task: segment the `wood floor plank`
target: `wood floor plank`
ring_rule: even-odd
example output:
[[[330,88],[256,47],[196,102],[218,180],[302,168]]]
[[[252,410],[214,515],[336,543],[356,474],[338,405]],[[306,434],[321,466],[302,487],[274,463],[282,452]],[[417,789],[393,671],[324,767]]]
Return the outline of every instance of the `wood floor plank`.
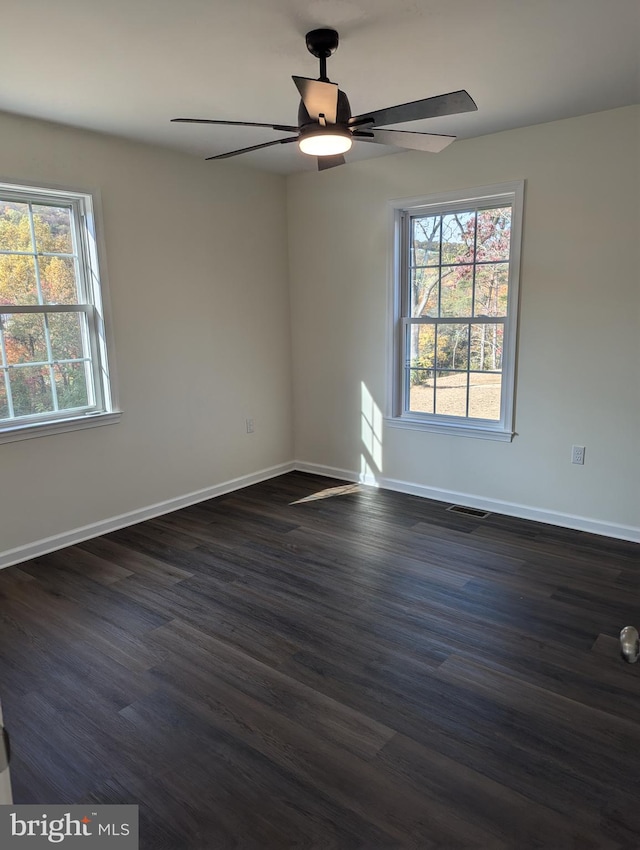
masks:
[[[616,638],[622,625],[640,625],[640,546],[494,514],[482,519],[451,513],[439,502],[302,473],[291,473],[0,571],[0,696],[13,743],[12,775],[17,803],[136,803],[140,806],[141,850],[548,850],[629,850],[640,846],[640,670],[621,661]]]
[[[469,823],[479,825],[494,835],[486,845],[491,848],[495,841],[504,841],[507,847],[513,847],[513,837],[517,834],[521,835],[519,846],[543,849],[565,847],[579,847],[583,850],[601,850],[618,846],[614,840],[593,838],[591,831],[593,824],[587,824],[581,819],[572,824],[548,808],[537,804],[499,782],[490,780],[485,776],[399,733],[375,757],[389,770],[412,782],[416,788],[446,803],[452,799],[457,800],[457,809]]]
[[[255,659],[238,649],[183,622],[176,620],[150,634],[148,640],[171,654],[166,660],[156,667],[156,672],[187,685],[191,679],[203,685],[216,678],[218,688],[221,682],[250,698],[264,708],[268,708],[289,721],[301,724],[319,737],[364,759],[373,757],[395,733],[393,730],[297,681],[268,665]]]
[[[583,704],[566,696],[512,677],[508,672],[491,669],[476,661],[451,655],[438,669],[435,675],[447,681],[458,682],[475,694],[480,694],[502,708],[523,719],[527,736],[543,735],[549,739],[546,748],[553,752],[555,758],[561,758],[572,766],[576,773],[587,774],[593,765],[597,765],[597,773],[592,778],[599,783],[620,782],[623,786],[634,783],[638,780],[637,754],[640,749],[640,727],[635,722]],[[585,729],[589,742],[589,751],[584,747]]]
[[[90,554],[94,554],[102,559],[125,566],[131,575],[145,576],[156,584],[171,585],[191,576],[192,572],[181,569],[174,564],[148,556],[138,549],[118,543],[112,536],[108,535],[82,542],[77,548]]]

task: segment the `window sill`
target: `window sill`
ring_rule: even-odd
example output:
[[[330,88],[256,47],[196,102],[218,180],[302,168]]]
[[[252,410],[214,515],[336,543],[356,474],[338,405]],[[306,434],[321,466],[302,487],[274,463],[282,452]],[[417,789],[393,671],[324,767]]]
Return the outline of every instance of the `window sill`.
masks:
[[[387,417],[384,421],[388,427],[436,433],[446,435],[470,437],[481,439],[506,442],[511,442],[516,433],[514,432],[493,427],[467,424],[460,424],[450,421],[437,422],[407,417]]]
[[[0,444],[56,434],[60,433],[113,424],[118,423],[122,415],[121,411],[96,414],[40,423],[34,423],[23,425],[16,425],[0,428]]]

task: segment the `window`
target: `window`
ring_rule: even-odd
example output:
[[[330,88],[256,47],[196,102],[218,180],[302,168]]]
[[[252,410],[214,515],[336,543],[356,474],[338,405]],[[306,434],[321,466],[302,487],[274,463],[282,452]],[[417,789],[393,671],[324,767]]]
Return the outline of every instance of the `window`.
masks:
[[[92,197],[87,194],[0,184],[0,442],[112,421],[117,418],[111,397],[105,327],[96,242]]]
[[[519,263],[523,192],[522,182],[464,192],[394,203],[395,229],[394,257],[395,271],[393,346],[392,417],[388,420],[391,425],[506,440],[512,440]]]

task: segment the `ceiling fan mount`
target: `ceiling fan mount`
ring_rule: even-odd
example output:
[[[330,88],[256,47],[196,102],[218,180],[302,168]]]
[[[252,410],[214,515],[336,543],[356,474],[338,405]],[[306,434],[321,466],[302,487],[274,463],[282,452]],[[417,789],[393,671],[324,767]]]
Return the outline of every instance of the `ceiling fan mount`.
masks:
[[[306,45],[309,52],[318,59],[327,58],[333,54],[337,49],[339,44],[339,36],[336,30],[330,29],[322,28],[313,30],[307,33],[305,37]]]
[[[191,118],[177,118],[171,120],[180,123],[197,123],[219,125],[263,127],[295,135],[209,157],[209,160],[222,159],[276,145],[296,142],[303,153],[316,156],[319,170],[335,167],[345,163],[343,154],[350,149],[354,141],[368,142],[430,152],[438,152],[455,140],[453,136],[388,129],[378,129],[389,125],[474,111],[478,108],[470,95],[464,90],[424,99],[352,116],[348,97],[327,77],[326,60],[338,49],[339,37],[335,30],[326,28],[309,31],[305,37],[307,50],[321,62],[319,79],[292,76],[301,98],[297,126],[278,124]]]

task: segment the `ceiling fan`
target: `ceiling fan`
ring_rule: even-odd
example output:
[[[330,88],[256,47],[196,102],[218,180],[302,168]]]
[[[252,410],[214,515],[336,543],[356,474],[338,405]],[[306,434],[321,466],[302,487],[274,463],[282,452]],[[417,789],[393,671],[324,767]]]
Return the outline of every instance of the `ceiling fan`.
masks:
[[[326,60],[338,49],[339,35],[334,29],[316,29],[306,34],[306,46],[310,53],[320,60],[320,75],[317,80],[296,76],[292,77],[301,97],[298,115],[298,126],[235,121],[189,118],[174,118],[172,122],[237,126],[264,127],[294,135],[209,157],[208,160],[223,159],[272,146],[296,142],[303,153],[317,157],[318,169],[323,170],[346,163],[343,154],[351,148],[354,140],[437,153],[455,140],[455,136],[377,128],[418,120],[478,110],[476,104],[465,90],[458,91],[352,116],[348,97],[327,77]]]

